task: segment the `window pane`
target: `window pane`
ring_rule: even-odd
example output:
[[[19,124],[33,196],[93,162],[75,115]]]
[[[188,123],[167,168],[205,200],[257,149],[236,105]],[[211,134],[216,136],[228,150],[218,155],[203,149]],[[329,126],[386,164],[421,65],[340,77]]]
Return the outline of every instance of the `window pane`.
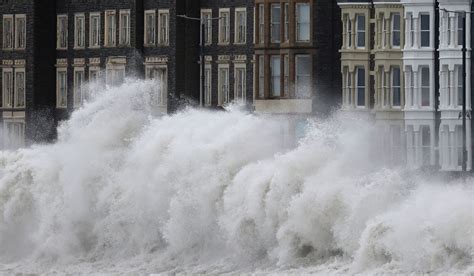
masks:
[[[421,17],[421,46],[424,47],[429,47],[430,45],[430,19],[429,15],[426,14],[422,14]]]
[[[311,92],[311,57],[308,55],[300,55],[296,57],[296,96],[301,98],[302,97],[306,98],[310,96]]]
[[[392,75],[393,74],[392,78],[393,82],[392,84],[393,94],[393,106],[400,106],[401,104],[401,91],[400,70],[399,68],[395,68],[394,67]]]
[[[271,36],[271,41],[274,42],[280,42],[280,21],[281,17],[280,10],[280,6],[279,4],[275,4],[270,8],[272,8],[271,13],[271,31],[272,29]]]
[[[393,36],[392,41],[392,45],[397,47],[400,46],[400,15],[398,14],[394,14],[393,17],[393,29],[392,34]]]
[[[422,106],[429,106],[430,104],[430,81],[429,68],[425,67],[423,68],[422,68],[421,72],[422,92],[421,90],[422,95],[421,96]]]
[[[357,18],[357,47],[365,47],[365,16],[361,15],[358,15]]]
[[[296,5],[297,11],[297,40],[300,41],[309,41],[310,39],[310,8],[309,4],[298,4]]]
[[[365,106],[365,69],[363,68],[357,68],[357,105],[360,106]]]
[[[464,20],[462,15],[459,14],[457,15],[458,19],[458,44],[459,46],[463,45],[463,34],[464,36],[463,26]]]
[[[271,90],[272,94],[271,95],[275,97],[277,97],[281,96],[280,73],[281,69],[280,71],[281,58],[278,56],[272,56],[271,61],[271,70],[272,82],[271,80],[272,85]]]

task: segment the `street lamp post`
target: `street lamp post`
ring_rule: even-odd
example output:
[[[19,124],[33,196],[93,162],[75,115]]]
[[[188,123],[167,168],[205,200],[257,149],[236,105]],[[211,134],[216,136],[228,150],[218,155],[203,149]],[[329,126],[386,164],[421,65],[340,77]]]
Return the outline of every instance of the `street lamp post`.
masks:
[[[210,24],[212,20],[217,20],[221,17],[204,19],[205,18],[190,17],[186,15],[176,15],[177,17],[182,18],[188,20],[199,21],[201,26],[200,25],[201,41],[200,46],[201,78],[200,100],[200,105],[202,108],[203,104],[203,94],[205,90],[205,46],[206,32],[205,34],[206,29],[206,22],[204,21],[208,21],[207,23]]]
[[[462,119],[462,136],[463,140],[462,141],[463,145],[462,156],[462,170],[463,172],[467,171],[467,158],[468,160],[467,140],[466,133],[467,135],[466,124],[466,119],[468,115],[466,110],[467,96],[468,91],[467,90],[466,80],[467,76],[466,71],[466,55],[467,51],[466,42],[466,32],[467,34],[466,26],[466,22],[467,14],[472,12],[460,11],[453,11],[445,9],[438,9],[445,12],[450,13],[454,13],[462,16],[462,24],[463,28],[462,39],[463,44],[462,47],[462,70],[463,82],[462,89],[463,93],[462,100],[462,111],[460,115]]]

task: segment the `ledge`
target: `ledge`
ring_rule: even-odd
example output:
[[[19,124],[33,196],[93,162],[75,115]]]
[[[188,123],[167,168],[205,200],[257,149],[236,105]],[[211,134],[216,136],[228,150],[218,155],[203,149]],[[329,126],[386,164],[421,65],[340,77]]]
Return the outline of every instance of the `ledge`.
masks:
[[[255,109],[257,113],[285,114],[292,113],[301,114],[305,114],[312,113],[312,99],[269,99],[267,100],[255,100]]]

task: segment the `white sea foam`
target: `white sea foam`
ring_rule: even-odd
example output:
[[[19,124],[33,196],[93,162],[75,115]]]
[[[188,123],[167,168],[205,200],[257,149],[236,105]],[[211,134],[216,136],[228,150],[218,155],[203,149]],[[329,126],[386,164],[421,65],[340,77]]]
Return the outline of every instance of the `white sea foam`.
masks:
[[[273,273],[366,274],[435,272],[448,274],[473,272],[473,178],[448,181],[410,173],[403,170],[382,168],[371,153],[372,126],[362,120],[349,120],[342,115],[310,122],[307,136],[295,149],[282,151],[280,124],[282,118],[256,116],[234,109],[224,113],[189,109],[171,116],[154,118],[148,104],[152,83],[135,81],[102,93],[60,126],[58,141],[51,145],[40,145],[14,152],[0,151],[0,273],[149,273],[172,272],[197,273]]]

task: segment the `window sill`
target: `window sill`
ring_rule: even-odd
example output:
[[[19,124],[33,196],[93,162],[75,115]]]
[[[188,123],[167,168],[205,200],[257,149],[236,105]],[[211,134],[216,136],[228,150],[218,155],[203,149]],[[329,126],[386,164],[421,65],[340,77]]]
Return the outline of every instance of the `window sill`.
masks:
[[[102,47],[100,46],[89,46],[89,49],[99,49]]]
[[[230,44],[230,42],[221,42],[216,45],[220,46],[229,46]]]
[[[85,47],[74,47],[73,50],[85,50]]]
[[[56,50],[58,50],[65,51],[69,49],[67,48],[56,48]]]

